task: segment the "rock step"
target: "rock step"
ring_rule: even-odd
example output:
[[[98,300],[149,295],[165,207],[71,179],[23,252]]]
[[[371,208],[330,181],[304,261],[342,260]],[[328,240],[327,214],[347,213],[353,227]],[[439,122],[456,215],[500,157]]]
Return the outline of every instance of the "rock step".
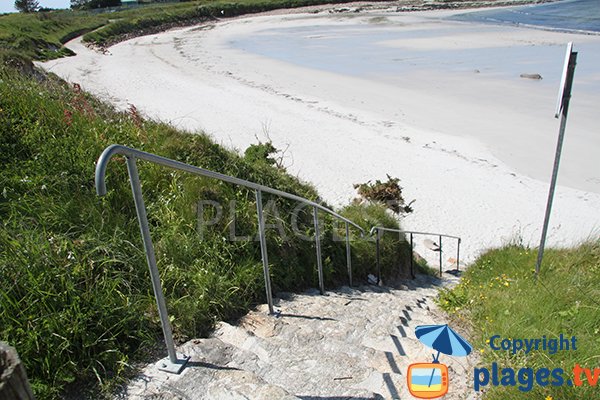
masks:
[[[139,377],[130,383],[123,397],[130,399],[201,399],[300,399],[304,400],[327,399],[405,399],[412,398],[408,392],[405,373],[409,365],[416,362],[429,362],[432,358],[432,350],[421,344],[414,335],[415,326],[444,323],[444,319],[437,313],[433,298],[438,294],[435,286],[429,281],[405,284],[402,290],[372,286],[353,288],[344,287],[321,296],[316,290],[294,295],[281,293],[275,301],[276,315],[268,315],[266,305],[259,306],[234,324],[223,322],[218,324],[211,338],[191,340],[177,350],[191,356],[191,362],[181,375],[173,375],[159,372],[155,364],[148,366]],[[446,358],[450,373],[450,385],[461,390],[454,390],[447,398],[463,398],[472,368],[464,359]]]
[[[286,386],[286,390],[299,396],[348,396],[369,399],[378,398],[376,394],[372,391],[365,389],[366,385],[361,383],[370,379],[374,369],[363,367],[361,358],[329,347],[331,343],[320,335],[309,335],[309,340],[303,345],[294,344],[279,336],[273,336],[266,338],[259,337],[241,327],[220,323],[215,332],[214,337],[232,346],[238,347],[241,352],[249,353],[263,362],[244,365],[273,385]],[[282,324],[274,318],[266,316],[267,320],[276,321],[277,326]],[[263,319],[264,314],[257,314],[256,319]],[[266,329],[257,329],[264,333]],[[228,365],[233,366],[237,363],[233,362]],[[302,335],[305,339],[308,335]]]
[[[280,387],[267,383],[264,379],[247,369],[232,367],[228,364],[237,364],[244,367],[245,362],[251,363],[256,362],[250,353],[245,353],[239,349],[214,338],[189,341],[178,350],[191,357],[188,365],[180,375],[170,374],[159,371],[157,364],[152,364],[146,367],[128,386],[117,398],[125,398],[131,400],[240,400],[270,400],[274,399],[291,400],[302,400]]]
[[[235,326],[220,322],[213,336],[231,345],[252,353],[270,367],[252,370],[271,384],[282,386],[300,397],[307,392],[321,396],[348,396],[366,398],[393,398],[406,394],[405,383],[406,379],[402,374],[415,358],[427,360],[431,357],[420,345],[415,346],[414,328],[409,328],[409,323],[427,313],[427,298],[418,298],[411,307],[399,299],[406,300],[405,292],[366,288],[362,290],[345,288],[322,297],[315,291],[300,295],[285,295],[289,299],[277,301],[278,316],[269,316],[265,306],[249,313]],[[402,341],[412,341],[411,345],[403,346]],[[377,297],[369,302],[364,297]],[[253,368],[261,368],[256,363]],[[360,392],[366,390],[372,393]]]

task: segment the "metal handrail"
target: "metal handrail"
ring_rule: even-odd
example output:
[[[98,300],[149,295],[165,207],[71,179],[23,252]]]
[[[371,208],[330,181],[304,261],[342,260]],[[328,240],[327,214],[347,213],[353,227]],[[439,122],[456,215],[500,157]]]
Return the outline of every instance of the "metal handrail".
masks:
[[[350,224],[361,232],[361,236],[365,235],[365,230],[352,221],[340,215],[327,207],[299,196],[285,192],[252,182],[183,163],[121,145],[111,145],[104,150],[98,159],[95,172],[95,180],[97,195],[102,196],[107,193],[105,179],[107,165],[113,156],[119,154],[125,156],[139,224],[151,277],[168,353],[168,357],[160,361],[158,366],[160,370],[179,374],[190,358],[184,355],[180,358],[176,354],[171,327],[157,267],[155,254],[148,223],[147,214],[142,194],[140,181],[136,163],[136,159],[140,159],[178,170],[227,182],[255,190],[259,228],[259,234],[267,299],[270,314],[274,314],[265,229],[265,219],[263,213],[262,192],[268,193],[296,201],[312,207],[315,231],[315,241],[320,291],[324,294],[324,285],[318,216],[318,210],[323,211],[344,222],[346,233],[346,246],[347,264],[349,280],[352,286],[351,255],[349,233]]]
[[[352,225],[365,234],[364,229],[352,221],[342,216],[330,209],[320,204],[302,197],[252,182],[194,166],[146,152],[120,145],[111,145],[104,150],[98,160],[95,175],[96,186],[98,196],[106,195],[105,174],[107,164],[114,155],[118,154],[141,159],[161,165],[191,173],[216,179],[268,193],[294,200],[319,209],[326,212],[339,219]]]
[[[457,271],[459,270],[460,254],[460,245],[462,240],[460,237],[451,235],[435,233],[415,231],[387,228],[379,226],[375,226],[370,229],[369,236],[376,232],[376,253],[378,277],[379,280],[381,275],[380,270],[380,251],[379,244],[380,236],[379,232],[393,232],[401,234],[410,234],[410,247],[412,252],[413,246],[413,235],[417,235],[438,236],[439,244],[438,243],[439,259],[439,272],[442,277],[442,238],[445,237],[455,239],[457,240],[457,256],[456,261]],[[410,262],[411,277],[415,278],[414,271],[413,258],[411,253]]]
[[[369,235],[372,235],[375,231],[376,230],[387,231],[401,233],[410,233],[423,235],[438,236],[452,238],[460,240],[461,239],[460,237],[451,235],[418,231],[402,230],[391,228],[387,228],[379,226],[375,226],[370,229]]]
[[[302,197],[252,182],[194,166],[124,146],[120,145],[111,145],[104,150],[98,159],[95,172],[95,180],[97,195],[102,196],[107,193],[105,178],[107,166],[112,157],[118,154],[125,156],[129,176],[141,233],[151,277],[168,354],[168,357],[158,362],[159,370],[175,373],[180,373],[187,363],[190,357],[176,354],[173,338],[172,329],[168,315],[157,266],[155,253],[150,233],[146,209],[143,198],[136,160],[140,159],[178,170],[227,182],[255,190],[260,243],[266,292],[270,315],[274,313],[270,274],[269,269],[262,196],[263,192],[290,199],[307,205],[313,208],[313,218],[315,233],[315,242],[319,280],[320,292],[324,294],[324,283],[318,215],[319,210],[329,214],[345,223],[346,254],[349,282],[352,287],[352,274],[349,226],[357,228],[363,237],[366,231],[355,223],[332,210],[320,204]],[[412,231],[406,231],[375,226],[370,231],[370,235],[377,231],[377,260],[378,278],[380,278],[380,255],[379,242],[380,232],[386,231],[402,233],[410,233],[411,249],[412,245],[413,234],[435,235],[439,236],[441,249],[441,237],[448,237],[458,239],[459,250],[461,238],[454,236]],[[411,257],[411,273],[414,278],[412,255]],[[440,274],[441,272],[441,251],[440,252]]]

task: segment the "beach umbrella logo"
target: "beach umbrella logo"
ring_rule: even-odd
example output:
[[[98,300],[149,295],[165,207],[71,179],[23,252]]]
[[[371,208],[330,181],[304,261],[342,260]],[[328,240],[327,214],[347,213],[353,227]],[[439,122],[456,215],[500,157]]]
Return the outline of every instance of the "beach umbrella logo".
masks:
[[[436,351],[437,354],[433,353],[433,362],[417,363],[412,364],[408,367],[407,376],[407,382],[410,393],[415,397],[425,399],[431,399],[444,396],[448,391],[448,369],[446,365],[439,362],[439,357],[441,353],[451,356],[462,357],[466,356],[472,352],[472,346],[456,332],[446,324],[442,325],[430,325],[416,326],[415,333],[420,342]]]

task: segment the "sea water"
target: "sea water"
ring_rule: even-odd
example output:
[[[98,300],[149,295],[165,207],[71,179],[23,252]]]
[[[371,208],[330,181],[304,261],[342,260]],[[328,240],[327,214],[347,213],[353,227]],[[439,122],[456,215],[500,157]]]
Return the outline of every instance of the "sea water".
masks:
[[[600,34],[600,0],[564,0],[557,2],[533,5],[486,10],[455,15],[451,19],[464,21],[509,24],[534,27],[571,32]]]
[[[252,35],[235,38],[229,42],[232,47],[270,58],[309,68],[364,78],[376,78],[397,75],[425,68],[431,68],[432,62],[445,72],[459,71],[472,60],[487,59],[495,65],[517,65],[521,63],[529,64],[536,59],[542,64],[555,59],[562,64],[564,50],[552,51],[548,54],[532,54],[529,48],[513,48],[509,54],[494,48],[460,49],[460,61],[456,59],[457,49],[404,49],[401,53],[397,47],[386,44],[395,41],[419,39],[441,38],[455,34],[460,30],[467,34],[478,31],[477,24],[460,28],[447,26],[436,29],[398,29],[395,20],[380,16],[368,19],[366,23],[337,24],[315,19],[315,24],[292,27],[272,28],[256,32]],[[600,0],[565,0],[556,2],[525,6],[497,8],[461,13],[447,19],[460,21],[503,25],[518,25],[528,27],[600,35]],[[585,65],[579,65],[577,74],[587,73]],[[577,50],[597,52],[597,47],[589,49],[578,46]],[[546,76],[558,80],[558,76]],[[529,65],[535,69],[537,65]]]
[[[407,122],[426,130],[471,135],[491,149],[496,157],[517,170],[538,179],[547,179],[550,168],[536,155],[545,154],[544,162],[550,165],[554,149],[554,113],[567,42],[572,40],[578,55],[569,124],[569,142],[563,157],[562,176],[569,186],[588,191],[600,192],[600,179],[592,160],[596,160],[600,143],[600,137],[592,128],[600,99],[600,0],[569,0],[535,6],[500,8],[467,12],[459,18],[473,23],[444,23],[444,13],[418,13],[423,22],[411,23],[411,13],[368,15],[358,13],[345,17],[319,16],[301,17],[299,25],[276,26],[228,38],[229,47],[283,62],[282,67],[288,64],[362,79],[358,84],[366,84],[370,81],[387,85],[391,94],[395,89],[404,103],[383,106],[358,100],[347,100],[352,105],[383,115],[393,121],[397,114],[396,108],[407,115]],[[539,158],[532,161],[532,148],[524,145],[517,134],[500,139],[498,131],[486,128],[486,122],[477,115],[471,115],[467,108],[472,103],[491,104],[499,110],[494,123],[500,126],[513,115],[525,114],[545,128],[535,130],[535,155]],[[501,36],[512,29],[509,24],[522,24],[533,28],[535,20],[540,21],[539,28],[590,33],[563,37],[564,43],[553,40],[535,45],[527,41],[528,29],[517,31],[526,39],[511,45],[511,39],[487,45],[485,40],[469,40],[481,34]],[[404,95],[412,92],[428,96],[431,102],[428,107],[443,107],[455,110],[457,118],[449,119],[423,117],[426,113],[411,107]],[[519,109],[506,95],[511,93],[519,93],[528,98],[530,106]],[[460,129],[461,117],[470,115],[469,127],[479,124],[476,130]],[[521,17],[521,23],[514,20],[500,22],[501,13]],[[544,79],[534,80],[520,78],[520,74],[538,74]],[[298,82],[304,82],[304,76],[297,75]]]

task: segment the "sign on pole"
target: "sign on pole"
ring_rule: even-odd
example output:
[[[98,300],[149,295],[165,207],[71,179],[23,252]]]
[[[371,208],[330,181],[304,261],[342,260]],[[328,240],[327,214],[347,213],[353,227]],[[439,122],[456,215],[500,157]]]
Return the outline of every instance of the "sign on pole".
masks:
[[[541,267],[550,217],[557,178],[564,137],[573,80],[576,65],[577,53],[573,51],[573,43],[569,41],[567,48],[557,103],[555,118],[560,116],[561,120],[553,170],[548,197],[545,215],[540,244],[538,251],[537,261],[535,271],[537,277]]]

